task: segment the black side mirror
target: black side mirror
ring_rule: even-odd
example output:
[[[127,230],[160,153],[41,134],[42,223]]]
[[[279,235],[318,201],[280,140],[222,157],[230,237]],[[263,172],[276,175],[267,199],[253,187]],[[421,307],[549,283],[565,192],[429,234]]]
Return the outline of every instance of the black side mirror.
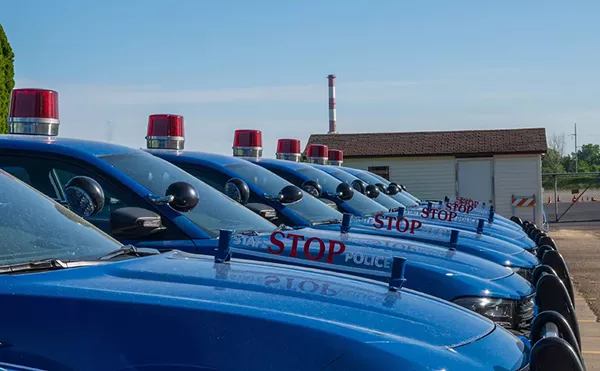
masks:
[[[351,186],[352,188],[362,194],[366,193],[365,192],[365,189],[366,187],[364,182],[358,179],[354,179],[356,180],[352,181]]]
[[[237,202],[245,205],[248,201],[250,196],[250,192],[249,187],[246,182],[238,178],[232,178],[226,182],[225,187],[225,194]]]
[[[280,195],[279,199],[282,204],[288,204],[297,202],[301,200],[303,196],[302,190],[299,188],[293,185],[288,185],[283,188],[280,192],[279,197]]]
[[[111,211],[110,224],[110,233],[116,237],[121,237],[135,239],[143,238],[148,236],[165,230],[167,228],[163,226],[160,215],[149,210],[135,207],[124,207]]]
[[[317,198],[321,198],[323,191],[321,185],[315,181],[311,180],[308,180],[302,183],[302,190],[303,190],[308,193]]]
[[[391,195],[395,195],[401,192],[401,189],[395,183],[391,183],[388,187],[387,190],[387,194]]]
[[[65,185],[65,192],[66,200],[70,210],[82,217],[89,217],[95,215],[103,209],[105,201],[105,197],[102,188],[94,179],[83,176],[75,176]]]
[[[377,183],[375,184],[377,188],[378,188],[381,193],[385,193],[386,192],[386,188],[385,188],[384,184],[380,183]]]
[[[380,194],[380,192],[377,186],[373,185],[367,185],[365,194],[370,198],[375,198],[379,196]]]
[[[181,181],[172,183],[166,190],[165,197],[171,197],[169,204],[174,210],[181,212],[186,212],[190,211],[197,206],[199,199],[197,191],[192,185],[186,182]]]
[[[403,191],[407,191],[407,188],[403,185],[399,185],[399,186]]]
[[[345,201],[349,200],[353,197],[354,191],[354,187],[346,183],[342,182],[337,186],[336,190],[336,194],[341,200]]]

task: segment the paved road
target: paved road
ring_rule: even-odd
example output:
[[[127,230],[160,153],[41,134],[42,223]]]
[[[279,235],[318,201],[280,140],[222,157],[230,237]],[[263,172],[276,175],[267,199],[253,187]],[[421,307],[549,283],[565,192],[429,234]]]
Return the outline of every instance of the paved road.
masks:
[[[562,202],[553,204],[544,203],[544,208],[549,222],[553,223],[556,219],[555,205],[558,209],[558,214],[561,223],[566,222],[593,221],[600,221],[600,202],[579,202],[575,203],[569,202]]]

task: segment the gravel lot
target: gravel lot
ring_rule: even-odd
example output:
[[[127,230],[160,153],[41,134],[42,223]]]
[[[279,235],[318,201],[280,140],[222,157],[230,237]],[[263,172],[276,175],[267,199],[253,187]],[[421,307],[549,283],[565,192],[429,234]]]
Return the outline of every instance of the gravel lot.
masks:
[[[574,284],[595,314],[600,317],[600,274],[600,227],[595,223],[588,226],[583,225],[573,226],[552,226],[550,234],[556,242],[560,252],[565,259],[569,268],[572,278]]]

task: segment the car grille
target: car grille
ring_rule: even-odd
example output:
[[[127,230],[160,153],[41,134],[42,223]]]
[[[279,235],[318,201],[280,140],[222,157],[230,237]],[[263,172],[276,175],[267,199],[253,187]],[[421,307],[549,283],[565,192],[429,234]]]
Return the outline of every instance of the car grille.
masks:
[[[517,303],[517,307],[515,313],[515,326],[517,330],[525,330],[530,328],[532,320],[534,316],[534,309],[535,305],[534,298],[534,294],[522,300]]]
[[[516,273],[526,279],[529,282],[531,282],[532,278],[533,269],[530,269],[522,268]]]

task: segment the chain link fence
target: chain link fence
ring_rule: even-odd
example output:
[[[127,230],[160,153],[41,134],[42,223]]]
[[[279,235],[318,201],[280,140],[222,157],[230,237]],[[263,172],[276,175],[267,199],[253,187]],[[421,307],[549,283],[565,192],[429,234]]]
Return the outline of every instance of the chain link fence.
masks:
[[[542,174],[543,198],[543,209],[545,213],[547,221],[551,223],[570,222],[583,222],[600,221],[600,173],[561,173],[559,174]]]

